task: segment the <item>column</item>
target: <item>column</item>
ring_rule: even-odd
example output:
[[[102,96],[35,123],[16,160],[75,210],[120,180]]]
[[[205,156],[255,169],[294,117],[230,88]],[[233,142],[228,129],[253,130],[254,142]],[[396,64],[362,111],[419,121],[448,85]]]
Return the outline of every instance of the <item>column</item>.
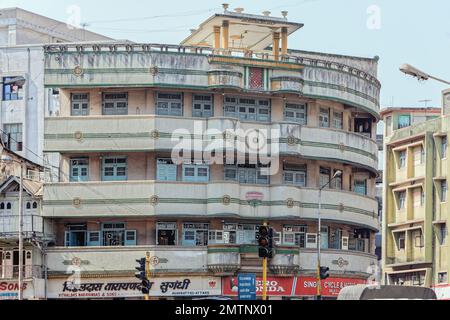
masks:
[[[281,31],[281,43],[282,51],[281,53],[283,57],[285,57],[287,56],[288,42],[288,31],[287,27],[283,27]]]
[[[214,26],[214,48],[216,49],[220,49],[220,35],[221,27],[219,26]]]
[[[280,37],[280,33],[278,32],[273,32],[273,59],[276,61],[280,60],[279,59]]]
[[[228,20],[224,20],[222,24],[222,47],[224,50],[228,50],[229,46],[229,22]]]

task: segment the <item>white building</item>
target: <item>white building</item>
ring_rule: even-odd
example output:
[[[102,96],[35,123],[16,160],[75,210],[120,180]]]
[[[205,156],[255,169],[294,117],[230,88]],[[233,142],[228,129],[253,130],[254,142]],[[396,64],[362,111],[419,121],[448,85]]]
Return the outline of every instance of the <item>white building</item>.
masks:
[[[66,23],[58,21],[18,8],[0,9],[0,85],[2,91],[0,95],[0,125],[5,143],[11,150],[34,162],[42,164],[43,148],[43,130],[45,106],[47,100],[51,103],[53,90],[44,90],[44,56],[43,43],[61,43],[87,41],[100,41],[111,40],[110,38],[81,29],[70,27]]]

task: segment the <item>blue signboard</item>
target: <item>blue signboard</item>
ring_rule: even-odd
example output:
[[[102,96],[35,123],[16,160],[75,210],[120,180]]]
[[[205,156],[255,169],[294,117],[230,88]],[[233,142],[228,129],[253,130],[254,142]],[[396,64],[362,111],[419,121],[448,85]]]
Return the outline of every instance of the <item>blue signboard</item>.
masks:
[[[256,275],[254,274],[239,274],[238,277],[238,296],[239,300],[256,300]]]

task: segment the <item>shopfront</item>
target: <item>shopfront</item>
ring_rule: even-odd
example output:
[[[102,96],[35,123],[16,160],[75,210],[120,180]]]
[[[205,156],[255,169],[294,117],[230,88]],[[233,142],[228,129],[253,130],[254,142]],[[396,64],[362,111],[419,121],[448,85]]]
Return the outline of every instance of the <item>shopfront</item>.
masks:
[[[309,277],[298,276],[294,277],[267,277],[267,294],[270,300],[283,299],[302,299],[314,298],[317,292],[317,279],[314,277]],[[333,277],[322,281],[322,291],[321,293],[323,298],[336,299],[341,289],[347,286],[359,284],[365,284],[368,280],[353,278]],[[224,277],[222,281],[223,296],[237,297],[238,293],[238,278],[237,277]],[[262,297],[262,289],[263,285],[261,277],[257,277],[256,286],[257,297]]]
[[[49,279],[48,284],[48,299],[104,299],[108,300],[113,299],[143,299],[143,295],[141,292],[141,283],[135,278],[130,278],[126,277],[122,278],[83,278],[79,280],[73,278],[55,279]],[[217,296],[221,295],[221,279],[214,277],[185,277],[181,276],[178,277],[150,278],[150,298],[154,299],[165,298],[173,298],[178,299],[198,297]]]

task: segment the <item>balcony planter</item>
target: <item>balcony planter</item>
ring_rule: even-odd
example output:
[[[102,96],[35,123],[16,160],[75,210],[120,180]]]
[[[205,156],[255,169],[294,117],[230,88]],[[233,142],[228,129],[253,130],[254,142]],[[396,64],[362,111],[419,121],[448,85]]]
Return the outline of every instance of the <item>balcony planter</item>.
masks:
[[[304,83],[303,79],[299,77],[283,76],[281,77],[272,77],[271,80],[271,91],[274,93],[290,93],[301,94],[303,91],[303,87]]]
[[[224,275],[233,274],[240,268],[241,262],[239,251],[239,245],[232,245],[219,244],[215,245],[208,245],[208,254],[207,258],[208,264],[208,270],[212,272],[217,275]]]
[[[217,88],[238,89],[238,90],[242,89],[243,83],[242,84],[243,74],[240,72],[225,70],[212,70],[208,72],[208,84],[209,88]]]
[[[275,250],[275,254],[274,258],[270,260],[269,267],[273,274],[282,275],[286,275],[296,273],[299,269],[300,260],[299,259],[299,248],[290,246],[277,246]]]

